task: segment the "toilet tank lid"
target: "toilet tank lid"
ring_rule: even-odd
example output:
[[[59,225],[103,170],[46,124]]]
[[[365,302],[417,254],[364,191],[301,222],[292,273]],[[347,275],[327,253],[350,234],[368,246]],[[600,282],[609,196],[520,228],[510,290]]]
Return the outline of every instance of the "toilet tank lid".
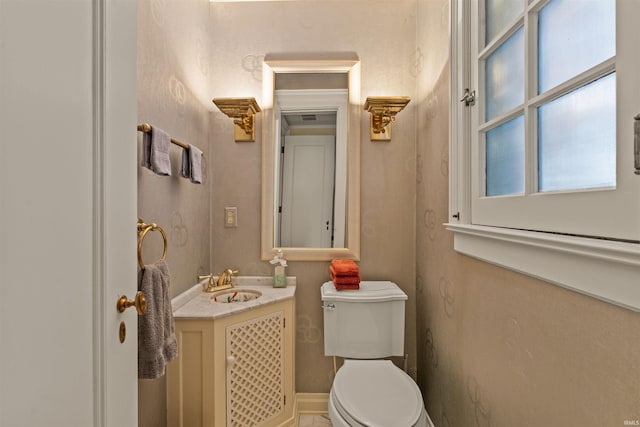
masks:
[[[321,288],[321,293],[322,301],[335,302],[381,302],[399,300],[408,300],[407,296],[395,283],[388,281],[360,281],[360,289],[356,290],[336,290],[334,283],[330,281],[324,283]]]

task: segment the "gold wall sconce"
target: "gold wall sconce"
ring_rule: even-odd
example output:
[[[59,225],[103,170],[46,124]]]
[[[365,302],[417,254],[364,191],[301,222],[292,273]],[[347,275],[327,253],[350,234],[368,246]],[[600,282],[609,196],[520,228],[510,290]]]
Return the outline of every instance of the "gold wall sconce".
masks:
[[[377,96],[367,97],[364,107],[370,114],[370,137],[371,141],[391,141],[391,125],[395,118],[396,114],[403,110],[410,101],[410,97],[406,96],[395,96],[389,97]]]
[[[212,101],[223,113],[234,120],[235,138],[235,142],[255,142],[254,129],[254,115],[262,111],[254,98],[214,98]]]

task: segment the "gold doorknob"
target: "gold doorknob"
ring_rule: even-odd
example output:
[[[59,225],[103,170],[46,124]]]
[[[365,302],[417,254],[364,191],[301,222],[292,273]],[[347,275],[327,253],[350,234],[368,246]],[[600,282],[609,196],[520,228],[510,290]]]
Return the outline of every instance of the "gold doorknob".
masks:
[[[117,310],[121,313],[131,306],[135,306],[138,314],[141,315],[145,313],[147,308],[147,304],[146,299],[142,291],[137,291],[136,295],[134,300],[130,300],[124,295],[119,298],[117,302]]]

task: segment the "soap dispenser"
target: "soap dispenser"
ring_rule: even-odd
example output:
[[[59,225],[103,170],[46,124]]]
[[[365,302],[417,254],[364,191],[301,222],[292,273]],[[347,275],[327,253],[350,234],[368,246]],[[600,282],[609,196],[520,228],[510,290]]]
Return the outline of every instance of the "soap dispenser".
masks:
[[[269,262],[275,266],[273,279],[274,277],[273,288],[283,288],[287,286],[287,281],[285,271],[285,267],[287,266],[287,262],[284,258],[282,250],[278,250],[277,255]]]

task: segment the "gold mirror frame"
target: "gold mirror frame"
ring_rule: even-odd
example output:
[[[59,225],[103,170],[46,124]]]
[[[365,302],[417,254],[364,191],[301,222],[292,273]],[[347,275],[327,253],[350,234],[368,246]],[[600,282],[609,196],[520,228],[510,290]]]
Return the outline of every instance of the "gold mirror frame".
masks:
[[[273,55],[266,55],[263,65],[263,94],[262,105],[263,109],[262,172],[261,229],[261,260],[271,260],[280,248],[288,260],[307,261],[328,261],[332,259],[350,259],[359,260],[360,256],[360,113],[362,108],[360,100],[360,62],[353,53],[325,58],[296,58]],[[301,248],[293,247],[279,248],[274,246],[274,217],[275,213],[274,196],[275,174],[274,167],[274,94],[276,73],[344,73],[348,75],[349,92],[347,150],[347,197],[346,240],[344,248]]]

